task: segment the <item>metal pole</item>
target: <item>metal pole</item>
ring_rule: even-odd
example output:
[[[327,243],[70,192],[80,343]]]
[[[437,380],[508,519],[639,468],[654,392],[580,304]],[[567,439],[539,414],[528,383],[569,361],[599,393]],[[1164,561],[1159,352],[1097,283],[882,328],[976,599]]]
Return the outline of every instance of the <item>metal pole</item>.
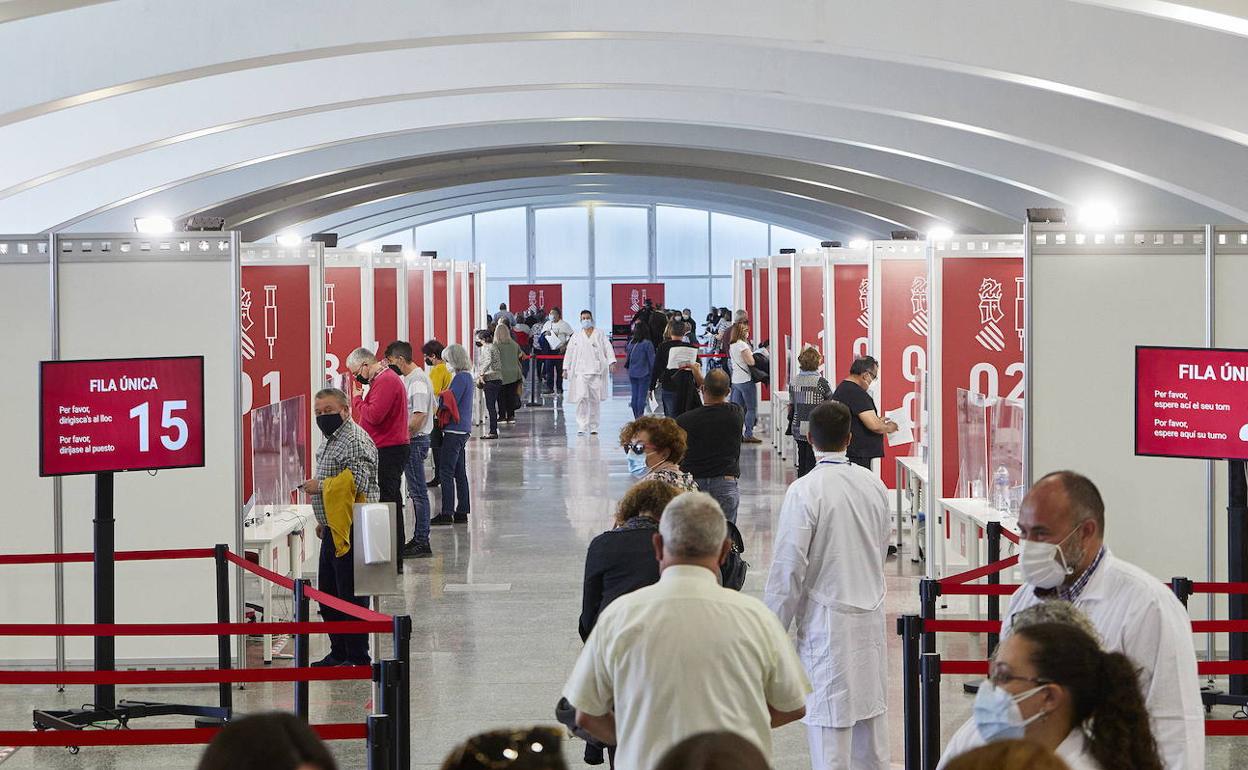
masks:
[[[216,570],[217,623],[229,623],[230,617],[229,563],[225,557],[229,547],[224,544],[216,544],[214,548],[214,558]],[[218,668],[223,671],[232,669],[230,637],[228,633],[218,634]],[[218,684],[220,706],[226,713],[224,718],[228,719],[232,708],[232,688],[230,683],[225,682]]]
[[[391,757],[389,750],[391,726],[389,716],[382,714],[374,714],[367,717],[368,736],[367,741],[367,764],[368,770],[391,770],[389,761]]]
[[[394,646],[393,653],[396,660],[396,681],[397,697],[395,703],[394,722],[396,733],[396,743],[397,757],[396,770],[410,770],[410,697],[411,693],[410,646],[412,623],[410,616],[395,616],[394,621]]]
[[[307,581],[303,579],[297,579],[294,584],[295,623],[309,623],[309,600],[305,593]],[[294,710],[296,715],[306,723],[309,715],[309,683],[304,680],[295,682],[294,691]],[[301,632],[295,635],[295,667],[300,669],[309,667],[309,643],[308,634]]]
[[[1214,347],[1216,335],[1216,283],[1215,228],[1209,224],[1205,228],[1205,347]],[[1217,582],[1216,555],[1217,514],[1216,509],[1216,461],[1209,459],[1206,463],[1206,507],[1207,529],[1206,540],[1207,578],[1209,582]],[[1216,660],[1216,636],[1210,632],[1206,637],[1206,661]],[[1206,618],[1212,620],[1216,614],[1216,595],[1211,593],[1206,596]],[[1213,683],[1213,676],[1208,676],[1208,682]]]
[[[397,733],[399,729],[398,716],[400,709],[398,694],[399,660],[382,660],[375,668],[376,675],[380,680],[380,698],[377,702],[377,708],[387,719],[389,727],[385,751],[389,759],[388,767],[398,769],[401,758],[398,749]]]
[[[1233,583],[1248,581],[1248,479],[1245,474],[1247,464],[1242,460],[1230,460],[1228,464],[1228,580]],[[1248,660],[1248,633],[1235,632],[1230,634],[1229,646],[1230,660]],[[1242,620],[1248,618],[1248,597],[1241,595],[1230,595],[1228,599],[1230,620]],[[1228,690],[1231,695],[1248,695],[1248,675],[1236,674],[1230,676]]]
[[[903,702],[904,766],[906,770],[919,770],[921,761],[920,684],[920,635],[923,623],[919,617],[912,615],[898,617],[897,632],[902,638]]]
[[[939,759],[941,750],[940,707],[939,697],[940,683],[940,656],[933,652],[922,654],[919,667],[920,673],[922,740],[922,767],[926,770],[935,770]]]
[[[102,472],[95,475],[94,563],[94,623],[99,624],[111,624],[115,622],[114,592],[115,588],[114,491],[114,473]],[[95,671],[115,671],[115,637],[108,635],[95,635],[94,640]],[[113,711],[116,704],[115,685],[94,685],[94,708]]]
[[[940,594],[940,587],[937,581],[923,578],[920,582],[920,619],[925,620],[936,620],[936,601]],[[924,654],[935,652],[935,632],[924,631],[921,636],[921,650]],[[932,556],[929,552],[928,556],[929,560]]]
[[[993,564],[1001,560],[1001,536],[1002,528],[1000,522],[994,521],[988,521],[986,527],[988,563]],[[988,604],[988,610],[987,614],[989,620],[1000,620],[1000,597],[996,595],[987,596]],[[999,633],[990,633],[987,637],[987,648],[988,658],[992,655],[999,641]],[[988,584],[993,585],[1000,585],[1000,572],[993,572],[987,576]]]
[[[56,235],[48,237],[49,262],[49,288],[51,339],[51,359],[60,360],[59,284],[60,266]],[[64,553],[63,480],[60,476],[52,478],[53,549],[56,554]],[[54,620],[57,625],[65,624],[65,600],[64,565],[59,562],[53,566],[54,576]],[[54,638],[56,671],[64,671],[66,664],[65,638],[59,635]],[[57,685],[58,692],[64,692],[64,685]]]
[[[540,394],[538,389],[539,385],[538,369],[546,362],[538,359],[538,347],[535,341],[532,345],[532,352],[530,360],[530,398],[527,405],[532,407],[541,405]],[[536,333],[540,336],[540,330]]]

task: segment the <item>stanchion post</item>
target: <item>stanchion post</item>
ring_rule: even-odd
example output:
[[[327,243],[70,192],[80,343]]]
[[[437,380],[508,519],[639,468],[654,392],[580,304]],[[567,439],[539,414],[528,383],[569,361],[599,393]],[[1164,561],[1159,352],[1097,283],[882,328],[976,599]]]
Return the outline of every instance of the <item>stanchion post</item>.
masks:
[[[940,711],[940,658],[938,654],[931,652],[922,654],[919,666],[920,671],[921,693],[922,764],[923,770],[935,770],[940,757],[941,748]]]
[[[397,692],[393,722],[395,729],[395,740],[397,753],[395,770],[409,770],[410,764],[410,643],[412,624],[410,616],[395,616],[394,621],[394,653],[396,660],[396,681],[395,685]]]
[[[940,595],[940,587],[938,581],[931,579],[922,579],[920,583],[920,619],[925,620],[936,620],[936,605],[937,599]],[[935,633],[924,630],[921,636],[921,652],[926,653],[935,652]]]
[[[1001,548],[1002,528],[1000,522],[994,521],[988,521],[986,527],[988,559],[988,564],[995,564],[1001,560]],[[988,607],[987,616],[989,620],[997,621],[1001,620],[1000,611],[1000,597],[996,595],[987,596]],[[987,636],[987,646],[988,658],[994,653],[999,640],[999,634],[990,632]],[[987,576],[987,582],[991,585],[1000,585],[1000,572],[993,572]],[[979,598],[972,599],[977,602]]]
[[[295,622],[302,624],[309,622],[309,600],[305,593],[307,581],[303,579],[298,579],[294,583]],[[309,716],[309,683],[305,680],[295,682],[294,689],[294,706],[295,714],[306,723]],[[309,666],[309,641],[308,634],[301,632],[295,635],[295,660],[294,664],[296,668],[305,668]]]
[[[538,388],[539,382],[538,371],[543,362],[539,360],[536,351],[530,358],[530,398],[527,405],[531,407],[541,405],[540,396],[540,392]]]
[[[389,717],[384,714],[374,714],[367,717],[368,738],[367,764],[368,770],[392,770],[390,765],[391,753],[389,749],[391,742],[391,725]]]
[[[403,758],[399,752],[399,742],[398,735],[401,729],[398,720],[398,712],[400,708],[398,694],[399,660],[383,660],[374,665],[374,678],[379,684],[379,697],[376,704],[376,710],[387,719],[388,737],[385,748],[388,760],[386,767],[397,770]]]
[[[920,636],[922,628],[922,620],[914,614],[898,617],[897,632],[902,638],[904,766],[906,770],[920,770],[921,760],[920,685]]]
[[[228,548],[225,544],[215,544],[214,549],[214,557],[216,572],[216,587],[217,623],[230,623],[229,563],[226,556]],[[229,634],[221,634],[217,636],[218,650],[218,666],[220,670],[231,670],[232,660]],[[232,708],[232,684],[223,682],[219,684],[219,705],[226,713],[225,719],[229,719]]]
[[[1184,577],[1174,577],[1171,581],[1170,585],[1173,592],[1186,609],[1188,605],[1189,600],[1193,593],[1193,581]]]

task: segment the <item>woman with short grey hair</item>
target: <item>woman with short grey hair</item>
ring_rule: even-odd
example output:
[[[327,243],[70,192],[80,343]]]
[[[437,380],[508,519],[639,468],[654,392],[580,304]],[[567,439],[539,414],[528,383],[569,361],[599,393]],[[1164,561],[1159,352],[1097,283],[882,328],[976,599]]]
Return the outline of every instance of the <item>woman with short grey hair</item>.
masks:
[[[442,356],[444,361],[454,372],[447,389],[440,394],[440,405],[454,398],[459,414],[459,419],[449,422],[441,428],[443,434],[440,463],[438,467],[441,497],[441,513],[430,521],[434,525],[444,525],[456,523],[467,523],[470,507],[469,485],[466,470],[465,448],[471,430],[474,386],[471,373],[472,363],[463,345],[453,344],[446,347]]]

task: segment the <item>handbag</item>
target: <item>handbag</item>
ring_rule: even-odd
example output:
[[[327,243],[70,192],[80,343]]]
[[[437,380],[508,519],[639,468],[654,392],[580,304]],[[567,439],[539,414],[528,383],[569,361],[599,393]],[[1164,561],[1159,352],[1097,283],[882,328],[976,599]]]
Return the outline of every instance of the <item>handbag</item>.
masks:
[[[744,585],[750,564],[741,556],[745,552],[742,534],[733,522],[726,522],[731,545],[730,550],[721,566],[721,582],[724,587],[740,591]]]
[[[435,424],[438,429],[443,429],[448,425],[452,423],[456,423],[460,421],[460,414],[457,401],[452,391],[448,388],[439,395],[439,406],[437,411]]]

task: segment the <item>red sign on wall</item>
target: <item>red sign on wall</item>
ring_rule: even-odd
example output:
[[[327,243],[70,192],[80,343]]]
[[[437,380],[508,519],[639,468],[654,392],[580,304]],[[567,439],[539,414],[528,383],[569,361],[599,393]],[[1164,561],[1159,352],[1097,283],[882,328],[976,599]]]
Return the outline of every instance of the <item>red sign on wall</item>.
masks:
[[[823,281],[825,269],[820,265],[803,265],[800,269],[800,327],[795,335],[800,343],[794,347],[795,353],[807,346],[813,346],[822,353],[825,330]]]
[[[509,309],[516,314],[542,309],[548,311],[556,307],[562,308],[562,284],[510,284],[509,289]]]
[[[1136,348],[1135,453],[1140,455],[1210,459],[1248,459],[1248,350],[1140,346]]]
[[[663,304],[665,300],[665,285],[660,283],[612,283],[612,326],[630,326],[634,316],[644,305],[645,301],[649,299],[655,304]]]
[[[242,419],[244,468],[244,501],[251,496],[251,420],[246,416],[254,406],[277,403],[283,399],[303,394],[309,406],[313,399],[309,374],[312,345],[310,268],[302,265],[244,265],[241,270],[242,286],[240,313],[243,367]],[[311,419],[309,411],[308,418],[309,436]]]
[[[346,360],[350,353],[364,345],[361,291],[361,269],[357,267],[331,267],[325,269],[324,303],[325,307],[326,361],[325,365],[327,378],[335,374],[341,376],[346,374]]]
[[[881,307],[880,312],[881,338],[878,342],[882,396],[877,407],[881,414],[902,407],[908,408],[912,416],[916,416],[915,385],[927,368],[926,345],[929,326],[929,310],[926,259],[885,259],[879,261]],[[911,454],[912,446],[907,444],[889,447],[886,440],[880,478],[891,488],[895,485],[896,457]]]
[[[425,306],[427,301],[424,270],[411,269],[407,274],[407,305],[409,335],[414,351],[418,351],[429,338],[425,325]]]
[[[374,267],[373,271],[374,295],[374,311],[373,315],[375,343],[377,348],[376,352],[379,356],[388,344],[399,339],[398,325],[399,279],[399,269],[395,267]]]
[[[828,377],[831,382],[838,382],[849,374],[850,366],[855,358],[868,353],[870,323],[869,302],[870,294],[868,265],[864,264],[835,264],[833,268],[833,282],[835,325],[835,337],[833,343],[833,365]]]
[[[942,438],[943,496],[954,496],[957,489],[959,466],[956,395],[959,388],[991,397],[1023,398],[1023,318],[1020,312],[1023,275],[1021,257],[976,257],[972,258],[945,258],[942,262],[941,340],[942,354]]]
[[[120,471],[199,467],[205,463],[204,426],[204,357],[192,357],[40,362],[40,477]]]

